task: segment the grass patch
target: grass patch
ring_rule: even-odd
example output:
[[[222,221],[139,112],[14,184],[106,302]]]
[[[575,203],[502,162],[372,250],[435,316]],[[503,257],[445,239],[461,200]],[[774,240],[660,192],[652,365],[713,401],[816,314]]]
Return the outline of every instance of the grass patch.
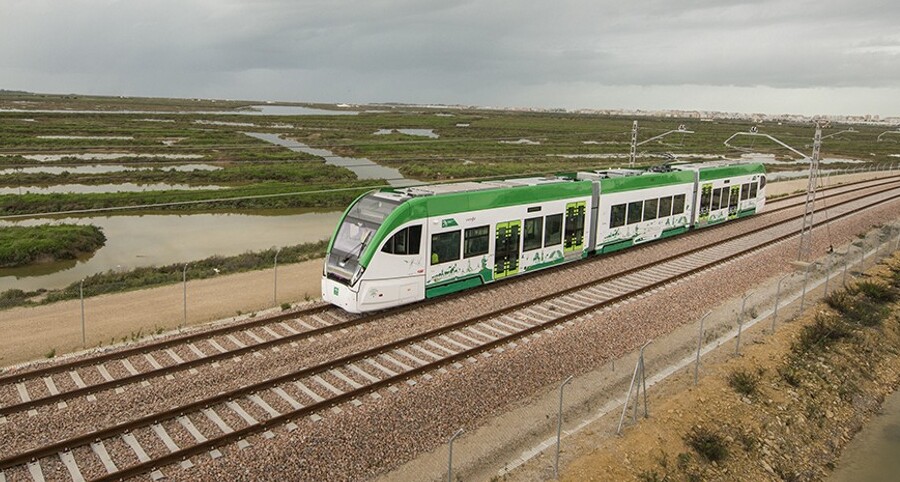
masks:
[[[815,351],[823,350],[837,341],[852,335],[852,331],[851,327],[837,316],[831,315],[824,313],[820,313],[816,315],[813,324],[802,327],[799,337],[792,345],[792,352],[799,355]]]
[[[747,396],[754,395],[757,391],[760,378],[758,375],[741,369],[738,369],[729,374],[727,380],[728,384],[738,393]]]
[[[685,443],[705,459],[710,462],[716,462],[721,461],[727,458],[729,452],[724,439],[721,435],[711,430],[699,426],[693,428],[689,433],[684,436]]]
[[[18,226],[0,227],[0,267],[16,267],[44,261],[52,261],[75,258],[79,255],[94,252],[105,244],[106,238],[101,229],[95,226],[87,225],[59,224],[61,225]]]

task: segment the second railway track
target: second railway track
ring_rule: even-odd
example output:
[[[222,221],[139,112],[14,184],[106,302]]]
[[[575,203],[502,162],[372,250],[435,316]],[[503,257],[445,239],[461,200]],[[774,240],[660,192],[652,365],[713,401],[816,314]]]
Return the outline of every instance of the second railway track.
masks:
[[[656,289],[706,269],[716,269],[731,260],[772,244],[795,237],[798,225],[795,219],[747,232],[728,241],[696,249],[560,292],[338,358],[185,405],[24,452],[0,461],[0,470],[27,471],[37,480],[41,473],[41,462],[57,457],[75,481],[84,476],[83,470],[91,477],[115,479],[146,473],[208,451],[215,453],[216,447],[244,439],[251,434],[268,432],[272,427],[285,424],[290,431],[292,422],[346,402],[356,401],[383,388],[424,376],[447,365],[514,344],[518,340],[639,294]],[[869,203],[858,200],[831,207],[830,221],[898,198],[897,188],[869,196],[877,199]],[[124,443],[134,452],[133,460],[113,462],[104,446],[104,442]],[[150,456],[143,447],[154,442],[139,443],[136,433],[161,439],[165,448]],[[192,421],[202,420],[220,434],[202,433]],[[169,432],[174,430],[189,434],[175,442]],[[219,416],[222,411],[232,413],[230,417]]]

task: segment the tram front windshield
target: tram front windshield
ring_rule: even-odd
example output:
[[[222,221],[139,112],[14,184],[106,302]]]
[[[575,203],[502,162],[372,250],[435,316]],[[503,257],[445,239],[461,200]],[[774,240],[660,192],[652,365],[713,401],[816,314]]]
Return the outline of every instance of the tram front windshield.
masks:
[[[349,281],[357,270],[359,266],[359,258],[366,247],[373,240],[375,233],[390,213],[401,204],[394,200],[378,197],[376,192],[363,197],[354,205],[350,209],[337,231],[327,263],[327,274]]]

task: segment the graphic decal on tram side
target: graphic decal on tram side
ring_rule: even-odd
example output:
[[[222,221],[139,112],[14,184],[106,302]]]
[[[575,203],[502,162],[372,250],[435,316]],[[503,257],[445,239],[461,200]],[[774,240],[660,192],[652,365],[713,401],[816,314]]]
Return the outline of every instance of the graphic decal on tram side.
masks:
[[[359,197],[345,212],[328,247],[322,283],[322,299],[355,313],[388,308],[448,294],[593,255],[611,252],[757,213],[765,207],[765,169],[759,164],[704,167],[682,166],[660,171],[610,170],[482,182],[471,182],[371,191]]]

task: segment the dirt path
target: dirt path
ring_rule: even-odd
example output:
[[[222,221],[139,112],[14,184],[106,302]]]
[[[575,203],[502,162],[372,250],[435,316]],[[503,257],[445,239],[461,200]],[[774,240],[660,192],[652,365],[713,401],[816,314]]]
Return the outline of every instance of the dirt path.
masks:
[[[190,326],[272,308],[283,303],[295,303],[320,298],[320,287],[322,260],[312,260],[301,263],[278,266],[278,301],[273,304],[274,286],[274,273],[271,269],[230,275],[187,282],[187,321]],[[184,291],[181,284],[116,294],[105,295],[84,299],[86,347],[94,347],[130,339],[138,333],[146,334],[176,328],[183,322]],[[4,341],[0,346],[0,367],[47,356],[52,349],[57,355],[83,349],[80,300],[71,300],[38,307],[16,308],[0,312],[0,322],[4,335]]]

